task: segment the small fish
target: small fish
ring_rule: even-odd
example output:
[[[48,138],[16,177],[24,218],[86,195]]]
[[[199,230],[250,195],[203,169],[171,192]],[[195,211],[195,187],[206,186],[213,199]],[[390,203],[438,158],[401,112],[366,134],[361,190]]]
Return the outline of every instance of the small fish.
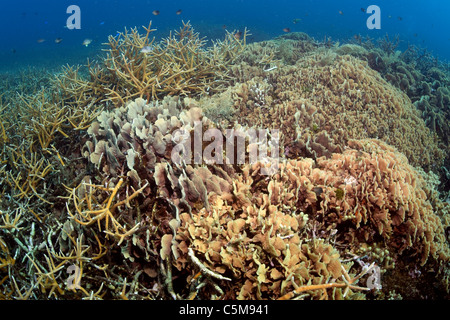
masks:
[[[98,24],[100,25],[104,25],[106,23],[103,21]]]
[[[61,38],[56,38],[55,41],[56,45],[57,44],[61,43],[63,39]]]
[[[391,19],[393,17],[390,15],[388,15],[388,18]]]
[[[45,42],[45,39],[41,38],[37,40],[37,43],[41,43]]]
[[[399,16],[398,19],[400,21],[404,20],[403,19],[403,18]]]
[[[156,16],[160,14],[160,11],[159,10],[155,10],[151,12],[153,13],[152,14]]]
[[[92,43],[92,40],[90,39],[85,39],[82,44],[83,45],[87,47]]]
[[[226,29],[227,27],[228,26],[224,25],[223,24],[222,29]]]
[[[300,21],[301,23],[301,19],[300,19],[296,18],[298,19],[293,19],[292,23],[293,22],[295,24],[299,23]]]
[[[14,55],[16,53],[16,49],[12,48],[14,49],[11,49],[11,51]]]
[[[414,33],[414,37],[418,37],[418,34],[416,33]]]
[[[182,13],[182,10],[180,9],[176,11],[176,14],[179,15]]]
[[[283,31],[287,33],[290,32],[290,28],[283,28]]]
[[[342,15],[344,14],[343,11],[339,11],[339,14]]]
[[[149,53],[153,51],[153,48],[149,46],[147,46],[143,47],[140,51],[142,53]]]
[[[365,13],[366,11],[366,9],[365,8],[361,8],[361,11]]]
[[[323,192],[323,188],[319,187],[314,187],[313,190],[316,194],[316,196],[320,196]]]
[[[242,35],[242,33],[243,32],[239,31],[235,33],[234,36],[238,41],[241,37]]]

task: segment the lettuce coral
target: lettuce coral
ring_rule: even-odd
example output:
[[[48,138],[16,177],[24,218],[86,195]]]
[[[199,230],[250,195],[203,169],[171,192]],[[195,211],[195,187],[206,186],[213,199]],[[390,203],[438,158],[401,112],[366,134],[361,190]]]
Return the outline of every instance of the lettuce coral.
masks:
[[[282,132],[282,144],[291,149],[297,144],[309,146],[317,134],[326,132],[332,140],[328,143],[344,148],[350,139],[378,138],[396,147],[406,155],[411,164],[428,168],[442,164],[445,154],[440,148],[438,139],[426,126],[419,113],[406,95],[385,81],[377,72],[373,70],[363,61],[351,56],[334,56],[333,64],[321,64],[328,52],[320,52],[301,57],[294,66],[284,66],[268,73],[263,77],[258,75],[254,78],[247,76],[250,80],[234,87],[234,104],[241,124],[269,128],[279,128]],[[255,81],[266,84],[265,95],[270,97],[270,102],[262,108],[250,90]],[[309,157],[311,152],[299,154]]]
[[[279,298],[298,287],[308,284],[322,284],[331,279],[340,282],[343,259],[347,254],[366,255],[387,269],[404,256],[416,258],[421,266],[429,262],[438,266],[447,264],[450,254],[444,233],[448,221],[434,212],[441,201],[432,195],[429,184],[409,163],[408,158],[393,147],[378,139],[349,139],[343,150],[329,146],[333,152],[317,151],[313,157],[281,160],[277,173],[267,177],[260,174],[261,162],[239,166],[223,165],[175,164],[168,160],[175,143],[174,134],[180,128],[193,135],[194,119],[207,129],[214,124],[197,108],[207,102],[171,97],[159,102],[147,104],[145,100],[139,99],[113,111],[102,113],[88,131],[92,137],[86,144],[85,155],[94,166],[110,177],[128,176],[128,183],[138,188],[145,180],[150,182],[151,191],[138,211],[145,219],[140,221],[141,227],[155,230],[150,233],[136,232],[126,243],[126,256],[153,278],[158,273],[159,265],[173,265],[172,273],[189,281],[195,274],[199,266],[216,277],[224,297],[235,299],[270,299]],[[200,298],[210,298],[214,291],[214,285],[197,293]],[[301,105],[302,115],[313,115],[319,112],[316,108]],[[333,298],[344,298],[340,288],[333,291]],[[310,293],[311,298],[321,298],[321,292]],[[353,298],[362,297],[363,293],[352,292]],[[326,121],[321,122],[317,116],[314,122],[326,126]],[[369,247],[379,248],[370,252]],[[321,146],[327,145],[324,139]]]

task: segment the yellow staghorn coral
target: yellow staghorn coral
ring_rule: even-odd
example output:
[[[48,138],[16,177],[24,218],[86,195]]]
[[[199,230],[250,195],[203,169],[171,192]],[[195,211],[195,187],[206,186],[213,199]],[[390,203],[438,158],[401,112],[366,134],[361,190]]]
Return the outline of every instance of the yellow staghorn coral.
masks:
[[[14,170],[8,172],[6,181],[13,190],[12,195],[20,199],[29,199],[34,196],[47,203],[51,204],[45,197],[46,190],[42,187],[44,179],[53,171],[53,165],[38,152],[32,152],[22,149],[26,147],[23,143],[17,150],[10,149],[10,160],[14,169]]]
[[[11,269],[15,263],[15,259],[11,255],[10,250],[4,240],[0,236],[0,300],[4,300],[9,299],[13,292],[11,289],[8,293],[8,288],[7,290],[5,283],[10,277],[11,273]]]
[[[51,97],[48,97],[48,93],[44,88],[38,95],[26,97],[20,96],[23,103],[24,120],[28,123],[27,132],[30,137],[29,140],[38,143],[43,150],[47,149],[54,140],[57,133],[59,133],[68,138],[68,136],[63,129],[67,110],[66,106],[62,106],[58,103],[53,102]]]
[[[0,238],[0,254],[1,252],[0,259],[0,271],[10,266],[14,265],[15,260],[10,256],[10,252],[6,244],[2,238]]]
[[[130,206],[130,201],[142,192],[146,188],[148,184],[128,195],[128,190],[126,198],[113,204],[112,203],[125,180],[120,179],[114,187],[106,187],[89,184],[84,182],[77,188],[72,189],[68,198],[69,202],[72,202],[75,209],[73,214],[67,203],[67,209],[69,216],[80,225],[87,226],[97,223],[98,230],[119,239],[118,245],[120,245],[125,238],[133,234],[139,226],[139,222],[129,230],[118,222],[116,218],[116,209],[123,205]],[[99,201],[97,193],[100,191],[112,192],[105,201]],[[79,193],[77,196],[77,189],[83,188]],[[100,224],[104,220],[104,227]]]
[[[211,47],[205,48],[206,42],[196,33],[189,22],[183,24],[181,28],[173,34],[157,43],[154,38],[150,39],[150,34],[156,30],[151,27],[151,21],[149,27],[144,27],[146,34],[140,34],[136,28],[122,32],[117,36],[109,36],[108,43],[107,56],[100,67],[89,67],[90,81],[77,79],[77,74],[68,68],[66,73],[61,79],[60,84],[67,95],[75,90],[75,97],[83,97],[83,93],[97,97],[106,94],[105,102],[113,102],[116,106],[137,98],[159,99],[166,95],[179,95],[188,96],[200,93],[211,93],[218,90],[231,79],[228,75],[228,68],[242,52],[246,45],[246,39],[249,34],[245,29],[242,39],[238,39],[228,31],[224,40],[214,42]],[[66,81],[74,78],[77,81]]]

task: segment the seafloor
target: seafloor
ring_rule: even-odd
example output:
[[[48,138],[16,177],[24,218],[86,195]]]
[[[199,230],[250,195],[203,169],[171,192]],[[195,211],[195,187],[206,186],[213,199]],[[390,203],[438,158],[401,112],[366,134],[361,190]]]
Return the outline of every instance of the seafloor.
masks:
[[[17,73],[1,75],[0,260],[0,299],[446,299],[450,297],[449,127],[450,111],[450,67],[425,50],[412,46],[399,51],[400,38],[375,40],[356,36],[343,45],[327,39],[318,41],[303,33],[290,33],[270,41],[247,43],[248,31],[228,33],[222,41],[206,43],[188,23],[164,40],[154,41],[151,27],[129,30],[109,39],[104,57],[85,66],[66,66],[56,74],[32,68]],[[247,155],[240,159],[236,143],[243,136],[244,148],[249,154],[267,142],[267,155],[256,160]],[[250,129],[264,129],[271,136],[265,141],[244,140]],[[208,129],[222,136],[204,137]],[[174,161],[174,154],[178,154],[183,161]],[[271,173],[263,171],[273,164]]]

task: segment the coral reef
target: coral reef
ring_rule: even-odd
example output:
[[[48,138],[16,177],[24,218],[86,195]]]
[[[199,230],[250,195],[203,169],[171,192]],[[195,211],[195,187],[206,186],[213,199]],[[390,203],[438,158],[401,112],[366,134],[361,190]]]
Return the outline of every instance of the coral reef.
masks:
[[[92,145],[84,155],[109,177],[126,174],[130,185],[142,183],[144,176],[157,199],[149,198],[139,207],[140,215],[150,216],[138,223],[160,226],[149,234],[137,231],[127,243],[125,256],[151,278],[156,276],[162,264],[165,270],[171,270],[170,277],[193,279],[199,269],[208,285],[199,292],[185,288],[176,294],[173,283],[165,289],[170,296],[211,298],[210,294],[224,298],[241,299],[282,298],[297,287],[311,283],[320,287],[331,279],[342,281],[336,283],[333,298],[343,298],[347,279],[343,275],[340,257],[350,253],[376,261],[386,270],[393,268],[396,260],[417,256],[420,265],[433,264],[440,268],[448,262],[449,252],[443,224],[428,200],[428,184],[408,163],[405,156],[378,140],[349,140],[349,147],[343,152],[311,159],[286,161],[280,164],[279,172],[267,180],[258,174],[258,164],[224,170],[218,166],[175,165],[163,159],[173,147],[173,133],[184,125],[183,130],[192,133],[193,113],[206,129],[211,122],[199,114],[198,102],[186,98],[184,103],[175,97],[148,105],[141,99],[99,117],[100,123],[94,123],[89,131],[96,146],[108,144],[103,159]],[[311,297],[328,297],[328,291],[311,291]],[[164,135],[157,146],[154,139],[162,129]],[[353,288],[351,297],[364,297]],[[133,158],[118,155],[131,153]],[[372,253],[368,247],[378,247]],[[189,105],[189,112],[181,111]],[[121,143],[126,136],[127,143]]]
[[[335,50],[340,54],[350,54],[364,60],[368,61],[370,67],[379,72],[386,80],[406,93],[418,110],[420,110],[427,126],[440,137],[443,143],[441,148],[446,149],[449,139],[448,125],[446,120],[449,116],[449,110],[450,96],[448,87],[450,85],[448,76],[442,70],[444,66],[439,66],[438,61],[427,52],[410,45],[405,52],[387,49],[395,45],[388,38],[383,41],[378,49],[367,51],[364,46],[352,45],[345,45]],[[349,47],[358,48],[351,51],[345,51],[340,48]]]
[[[446,153],[441,150],[437,138],[425,125],[418,112],[406,95],[390,85],[362,61],[347,55],[339,56],[327,49],[300,58],[294,66],[287,66],[268,72],[263,76],[257,76],[243,83],[237,84],[234,89],[234,106],[238,111],[234,120],[246,125],[268,128],[278,128],[283,132],[282,145],[288,149],[287,154],[297,156],[310,156],[316,152],[321,156],[327,153],[322,148],[330,151],[344,149],[349,139],[378,138],[396,147],[407,156],[411,164],[426,167],[441,166]],[[320,140],[324,146],[319,148]]]
[[[88,77],[80,77],[78,69],[68,67],[60,76],[58,82],[64,97],[76,99],[77,104],[97,103],[99,100],[106,104],[122,105],[129,100],[133,100],[138,97],[148,99],[160,99],[167,95],[186,95],[190,96],[202,93],[212,93],[223,89],[230,80],[228,68],[240,55],[245,47],[248,31],[244,29],[243,36],[239,39],[227,31],[224,41],[216,40],[211,47],[206,47],[206,41],[196,33],[190,23],[184,23],[179,30],[158,42],[149,36],[156,30],[151,28],[151,23],[145,29],[146,33],[142,34],[135,28],[121,32],[116,36],[109,36],[108,43],[107,56],[97,65],[88,64]]]
[[[227,31],[225,40],[214,42],[210,48],[187,22],[180,29],[158,43],[149,37],[154,31],[149,24],[142,36],[135,28],[108,39],[108,52],[100,64],[88,64],[87,69],[69,66],[50,78],[35,78],[35,84],[22,85],[11,82],[0,107],[0,299],[357,299],[420,298],[447,299],[450,293],[449,258],[450,205],[442,188],[442,172],[447,164],[445,113],[448,103],[447,75],[439,68],[414,68],[409,61],[415,52],[399,53],[397,39],[386,38],[375,46],[369,39],[341,46],[326,39],[321,43],[302,33],[290,33],[270,41],[248,44],[246,29],[240,39]],[[280,129],[280,159],[274,159],[276,143],[269,146],[267,157],[252,162],[247,154],[242,163],[235,160],[239,157],[212,146],[214,141],[229,145],[252,129]],[[259,143],[243,138],[245,151],[256,150]],[[222,134],[209,137],[204,134],[214,129]],[[265,171],[276,160],[278,170]],[[423,64],[434,65],[430,59],[423,58]]]

